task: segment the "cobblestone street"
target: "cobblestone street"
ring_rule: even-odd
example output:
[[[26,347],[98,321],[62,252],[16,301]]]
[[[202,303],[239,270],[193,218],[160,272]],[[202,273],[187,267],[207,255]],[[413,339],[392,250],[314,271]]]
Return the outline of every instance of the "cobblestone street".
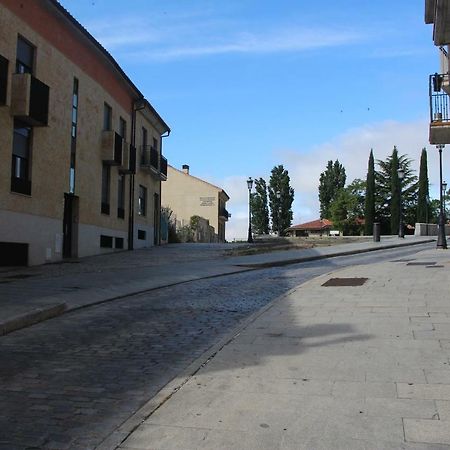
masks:
[[[298,265],[287,268],[274,268],[188,283],[69,313],[62,316],[2,337],[0,341],[0,448],[9,450],[29,448],[62,449],[92,449],[101,443],[108,435],[193,361],[236,326],[240,321],[286,291],[308,279],[342,266],[399,257],[415,253],[416,249],[398,249],[370,255],[347,257]]]

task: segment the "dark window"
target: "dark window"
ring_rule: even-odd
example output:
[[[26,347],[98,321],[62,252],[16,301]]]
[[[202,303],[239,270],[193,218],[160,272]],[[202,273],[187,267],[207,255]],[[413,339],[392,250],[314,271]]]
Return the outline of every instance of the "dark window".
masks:
[[[146,231],[144,230],[138,229],[138,239],[141,240],[145,240],[146,238]]]
[[[142,145],[143,147],[147,146],[148,140],[148,133],[146,128],[142,127]]]
[[[107,248],[113,248],[113,237],[104,235],[101,235],[100,238],[100,247]]]
[[[103,125],[103,130],[108,131],[112,130],[112,108],[106,103],[104,103]]]
[[[158,150],[158,142],[156,138],[153,138],[153,148],[156,150]]]
[[[122,238],[116,237],[115,240],[115,248],[118,249],[123,249],[124,247],[124,239]]]
[[[126,140],[127,124],[125,120],[121,117],[120,116],[119,123],[119,133],[124,140]]]
[[[109,206],[110,200],[110,166],[104,165],[102,167],[102,181],[101,204],[101,212],[104,214],[109,214],[110,210],[110,204]]]
[[[76,151],[77,125],[78,125],[78,98],[79,83],[77,78],[74,78],[73,88],[72,103],[72,119],[71,132],[71,154],[70,163],[69,186],[69,192],[74,194],[75,188],[75,173]]]
[[[144,186],[140,185],[139,186],[138,206],[138,214],[142,216],[146,216],[146,208],[147,194],[147,190]]]
[[[28,265],[28,252],[29,244],[23,243],[4,242],[0,242],[0,266],[24,266]]]
[[[35,47],[21,37],[18,37],[17,45],[16,64],[16,73],[28,73],[32,74],[34,65],[34,57]]]
[[[0,105],[5,105],[6,103],[7,88],[8,76],[8,70],[9,62],[7,59],[0,55]]]
[[[31,195],[30,166],[31,131],[31,128],[26,126],[18,121],[14,121],[14,127],[12,161],[11,184],[11,190],[15,192]]]
[[[122,218],[122,220],[125,216],[125,175],[119,175],[118,180],[118,207],[117,214],[118,218]]]

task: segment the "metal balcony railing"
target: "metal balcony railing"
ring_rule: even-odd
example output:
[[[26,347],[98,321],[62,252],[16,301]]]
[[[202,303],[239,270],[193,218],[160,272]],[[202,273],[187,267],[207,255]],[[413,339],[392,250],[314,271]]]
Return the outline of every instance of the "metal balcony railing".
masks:
[[[157,150],[152,146],[142,146],[141,149],[141,166],[144,167],[151,167],[157,171],[158,171],[159,167],[158,161],[159,159],[159,155]]]
[[[165,177],[167,177],[167,159],[163,156],[161,154],[161,174]]]
[[[444,86],[449,86],[449,74],[434,74],[429,76],[429,90],[430,112],[430,123],[433,125],[437,125],[450,122],[449,108],[450,104],[449,99],[449,95],[444,91]]]

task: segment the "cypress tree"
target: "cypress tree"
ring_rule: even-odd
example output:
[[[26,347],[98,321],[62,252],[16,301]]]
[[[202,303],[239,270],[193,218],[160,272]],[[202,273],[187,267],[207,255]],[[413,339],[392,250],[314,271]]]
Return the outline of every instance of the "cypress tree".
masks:
[[[427,166],[427,153],[424,147],[421,154],[418,188],[417,218],[417,222],[421,223],[425,223],[429,220],[430,214],[428,201],[429,197],[429,184]]]
[[[263,178],[255,179],[255,193],[251,194],[252,222],[253,231],[257,234],[269,234],[269,213],[267,193],[267,186],[265,181]]]
[[[291,226],[293,217],[292,206],[294,198],[294,190],[290,185],[290,178],[287,170],[281,164],[272,169],[268,187],[269,195],[269,202],[271,213],[272,227],[272,231],[276,232],[280,231],[280,235],[284,235],[284,230]],[[277,197],[277,192],[280,192],[280,198]]]
[[[365,206],[364,212],[365,220],[365,234],[370,236],[373,232],[373,225],[375,218],[375,173],[374,164],[373,149],[371,149],[369,158],[368,163],[368,169],[366,181]]]
[[[390,224],[391,234],[395,235],[399,232],[400,198],[400,181],[398,175],[398,171],[399,165],[397,149],[395,145],[391,156],[390,179],[391,196],[390,211]]]

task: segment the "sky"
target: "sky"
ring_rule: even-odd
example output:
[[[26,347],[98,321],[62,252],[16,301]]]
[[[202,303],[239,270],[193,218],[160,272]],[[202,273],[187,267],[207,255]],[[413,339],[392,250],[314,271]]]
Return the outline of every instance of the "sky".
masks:
[[[400,154],[407,154],[413,161],[413,166],[418,172],[421,148],[427,147],[431,197],[438,197],[438,152],[428,141],[428,75],[439,71],[438,52],[432,41],[432,26],[424,24],[424,0],[323,0],[319,2],[300,0],[130,0],[60,0],[61,4],[107,49],[172,129],[171,135],[164,139],[163,153],[173,167],[189,164],[191,174],[221,187],[231,196],[226,208],[232,215],[226,226],[227,240],[246,238],[248,223],[248,193],[246,179],[262,177],[268,181],[273,167],[281,164],[288,170],[295,197],[293,205],[294,225],[319,218],[318,186],[320,173],[324,171],[328,160],[339,160],[345,167],[349,184],[355,178],[366,178],[369,151],[373,148],[375,159],[385,159],[396,145]],[[444,150],[444,180],[449,169]]]

